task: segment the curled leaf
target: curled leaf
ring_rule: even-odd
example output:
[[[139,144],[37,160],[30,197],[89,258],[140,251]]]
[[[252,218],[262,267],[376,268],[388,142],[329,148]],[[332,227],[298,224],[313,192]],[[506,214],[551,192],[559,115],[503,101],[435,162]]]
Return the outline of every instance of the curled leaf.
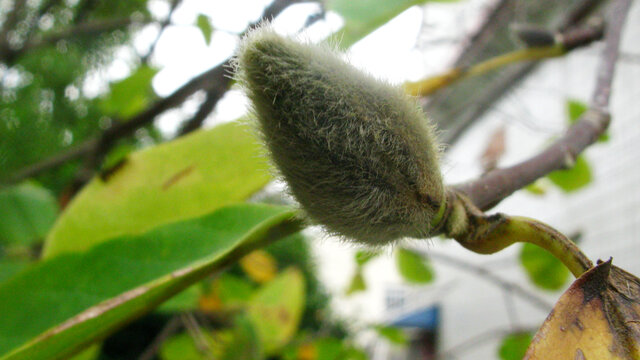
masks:
[[[610,260],[599,264],[579,277],[562,296],[545,322],[535,336],[524,359],[572,359],[631,360],[640,358],[640,279],[612,265]]]

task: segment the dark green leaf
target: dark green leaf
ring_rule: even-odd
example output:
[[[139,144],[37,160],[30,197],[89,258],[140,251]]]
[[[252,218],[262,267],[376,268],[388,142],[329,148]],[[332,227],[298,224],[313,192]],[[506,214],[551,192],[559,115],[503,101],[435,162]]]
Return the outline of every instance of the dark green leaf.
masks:
[[[141,235],[123,236],[94,247],[84,253],[65,254],[33,266],[0,285],[0,343],[1,359],[47,359],[67,356],[109,333],[138,316],[155,308],[158,304],[206,276],[237,260],[250,251],[299,229],[298,223],[292,220],[294,213],[286,208],[263,205],[246,204],[222,208],[206,216],[162,226]]]
[[[428,260],[424,258],[419,254],[411,250],[403,248],[398,248],[396,251],[396,264],[400,274],[408,283],[422,284],[431,282],[434,278],[433,270],[428,263]]]
[[[213,30],[213,26],[211,24],[208,16],[202,14],[198,14],[196,25],[201,31],[207,45],[210,45],[212,37]]]
[[[374,328],[380,336],[397,345],[405,345],[408,343],[408,339],[402,330],[396,327],[390,326],[380,325],[374,326]]]
[[[568,269],[561,262],[548,252],[535,245],[526,243],[522,248],[520,255],[520,260],[530,280],[539,287],[548,290],[558,290],[562,288],[569,278],[570,274]]]
[[[147,107],[155,95],[151,86],[151,82],[158,70],[147,66],[141,66],[127,78],[111,84],[111,90],[107,97],[100,101],[100,107],[105,114],[116,116],[122,119],[126,119],[135,115],[142,110]]]
[[[501,360],[521,360],[524,356],[529,345],[533,337],[531,333],[527,332],[520,332],[507,335],[502,340],[499,350],[499,356]]]
[[[0,190],[0,245],[14,244],[29,245],[36,240],[43,239],[55,221],[58,212],[58,208],[56,200],[52,194],[45,188],[29,183],[19,185]]]
[[[592,175],[590,166],[584,156],[578,156],[573,167],[566,170],[558,170],[550,173],[547,177],[557,186],[565,192],[569,193],[580,189],[589,184],[592,179]]]

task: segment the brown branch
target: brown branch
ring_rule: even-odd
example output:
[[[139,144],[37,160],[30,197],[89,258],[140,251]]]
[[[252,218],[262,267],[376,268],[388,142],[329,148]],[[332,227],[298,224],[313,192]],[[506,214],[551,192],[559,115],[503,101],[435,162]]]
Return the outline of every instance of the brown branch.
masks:
[[[224,94],[224,91],[218,91],[215,89],[207,92],[205,101],[201,104],[197,112],[193,116],[193,117],[186,121],[179,131],[178,135],[181,136],[200,128],[208,116],[213,110],[218,102]]]
[[[608,126],[610,118],[608,107],[612,82],[618,57],[618,50],[623,26],[632,0],[618,0],[613,2],[607,23],[607,30],[605,34],[605,46],[597,73],[597,81],[590,108],[576,123],[567,130],[566,134],[541,153],[512,167],[494,170],[475,180],[455,187],[466,194],[480,209],[487,210],[494,206],[514,192],[555,170],[566,168],[572,165],[576,158],[582,151],[595,142]]]
[[[459,269],[473,273],[489,281],[503,289],[512,293],[527,301],[534,306],[545,312],[549,312],[554,306],[534,293],[522,287],[518,284],[501,278],[483,267],[459,259],[445,254],[430,251],[428,252],[420,252],[425,257],[451,265]]]

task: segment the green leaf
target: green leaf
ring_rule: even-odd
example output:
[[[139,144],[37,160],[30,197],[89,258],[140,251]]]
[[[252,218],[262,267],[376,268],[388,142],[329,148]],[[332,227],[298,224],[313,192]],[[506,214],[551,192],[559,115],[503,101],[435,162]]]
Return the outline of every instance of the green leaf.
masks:
[[[58,206],[55,198],[48,190],[44,188],[31,183],[24,183],[19,185],[0,190],[0,245],[16,244],[29,245],[45,236],[55,221],[58,211]]]
[[[326,9],[337,13],[344,19],[344,26],[330,37],[330,42],[337,44],[342,49],[346,49],[373,31],[412,6],[423,4],[429,0],[360,0],[356,1],[350,0],[328,0],[325,5]],[[439,0],[443,2],[450,2],[454,0]]]
[[[86,252],[61,255],[33,266],[0,285],[0,359],[40,359],[61,358],[72,354],[94,341],[107,335],[133,319],[155,308],[158,304],[210,274],[236,261],[250,251],[299,230],[299,222],[292,219],[295,213],[284,207],[245,204],[226,207],[202,217],[162,226],[144,234],[123,236],[94,247]],[[297,298],[296,287],[279,290],[292,298]]]
[[[535,245],[526,243],[522,247],[520,255],[520,260],[529,278],[534,284],[543,289],[550,290],[557,290],[561,289],[570,277],[569,271],[564,264],[548,252],[541,248]]]
[[[215,359],[220,360],[234,360],[238,359],[255,360],[264,360],[264,354],[263,347],[255,327],[246,316],[241,316],[235,319],[233,328],[228,330],[219,331],[213,334],[215,338],[214,349]]]
[[[344,359],[344,354],[345,350],[344,346],[344,342],[334,338],[323,338],[315,341],[312,345],[316,354],[315,359],[340,360]]]
[[[207,360],[206,355],[201,353],[198,349],[192,337],[186,333],[182,333],[168,339],[164,342],[163,342],[159,352],[162,360]],[[206,339],[210,340],[206,334],[203,334]]]
[[[246,124],[229,123],[204,131],[199,131],[171,142],[130,154],[122,165],[110,175],[106,182],[96,177],[76,196],[56,223],[45,243],[44,256],[48,258],[65,252],[85,250],[110,238],[125,234],[138,234],[162,224],[204,215],[222,206],[242,201],[264,186],[271,178],[266,160],[261,154],[261,147]]]
[[[254,295],[248,304],[247,311],[248,318],[254,326],[264,348],[265,353],[270,355],[288,343],[296,331],[304,308],[305,296],[305,281],[301,272],[295,268],[289,268],[261,287]]]
[[[16,274],[27,268],[31,262],[24,260],[18,260],[8,259],[4,259],[0,259],[0,283],[4,282]]]
[[[524,356],[529,345],[533,337],[531,333],[527,332],[520,332],[516,333],[510,334],[503,338],[499,350],[499,356],[501,360],[521,360]]]
[[[143,65],[134,72],[129,77],[111,84],[109,94],[104,98],[100,100],[99,105],[102,111],[106,114],[124,119],[130,118],[147,107],[154,98],[155,94],[151,85],[151,81],[159,70]]]
[[[572,99],[568,99],[566,104],[567,104],[568,121],[569,125],[573,124],[586,112],[588,108],[587,104],[581,101],[576,100]]]
[[[587,160],[582,156],[578,156],[573,167],[566,170],[558,170],[550,173],[547,176],[553,183],[565,192],[569,193],[580,189],[589,184],[592,179],[592,175],[590,166]]]
[[[358,267],[362,267],[364,265],[372,259],[380,255],[380,252],[372,251],[364,251],[360,250],[356,252],[355,257],[356,263]]]
[[[378,325],[373,327],[378,334],[386,339],[392,343],[398,345],[405,345],[408,343],[408,339],[402,330],[396,327],[382,325]]]
[[[234,360],[238,359],[247,360],[261,360],[264,358],[259,340],[252,325],[243,315],[234,320],[233,327],[215,331],[212,336],[205,332],[202,333],[202,341],[204,341],[208,351],[199,350],[192,336],[186,333],[179,334],[171,338],[164,342],[160,350],[162,360],[207,360],[213,358],[217,360]]]
[[[428,260],[424,258],[419,254],[411,250],[403,248],[398,248],[396,251],[396,264],[400,274],[408,283],[422,284],[431,282],[434,278],[433,270],[428,263]]]
[[[541,181],[543,179],[538,179],[538,180],[528,185],[523,189],[533,195],[541,196],[545,194],[546,194],[546,189],[544,185]]]
[[[358,292],[365,291],[367,287],[361,270],[358,268],[353,276],[349,286],[348,287],[345,293],[345,295],[351,295]]]
[[[201,14],[199,14],[197,18],[196,25],[200,30],[202,33],[204,38],[207,45],[210,45],[212,37],[213,30],[214,30],[212,25],[211,25],[209,17],[205,15]]]
[[[566,103],[568,118],[568,124],[571,125],[578,121],[578,120],[588,109],[587,104],[581,101],[573,99],[568,99]],[[608,142],[610,138],[608,130],[598,138],[598,142]]]
[[[216,279],[213,286],[215,287],[214,291],[220,298],[223,304],[227,306],[233,306],[244,305],[251,297],[254,292],[254,287],[248,280],[228,273],[225,273]]]

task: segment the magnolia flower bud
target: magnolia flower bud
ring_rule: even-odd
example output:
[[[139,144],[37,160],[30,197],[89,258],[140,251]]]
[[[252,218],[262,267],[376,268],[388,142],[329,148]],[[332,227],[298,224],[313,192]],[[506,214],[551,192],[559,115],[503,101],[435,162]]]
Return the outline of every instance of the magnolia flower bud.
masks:
[[[325,226],[329,232],[372,245],[384,244],[401,237],[423,237],[429,234],[432,222],[444,212],[445,193],[438,162],[439,150],[432,127],[426,119],[416,101],[406,96],[400,89],[375,79],[344,62],[332,51],[324,46],[304,44],[280,36],[264,26],[247,35],[240,46],[236,61],[239,82],[243,85],[250,99],[266,144],[275,164],[286,181],[292,193],[312,220]]]

